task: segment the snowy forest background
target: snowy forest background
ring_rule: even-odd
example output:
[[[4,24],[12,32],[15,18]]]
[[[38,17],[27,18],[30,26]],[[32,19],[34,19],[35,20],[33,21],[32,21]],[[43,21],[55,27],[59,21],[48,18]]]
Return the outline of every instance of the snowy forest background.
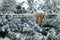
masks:
[[[20,1],[16,0],[0,0],[0,40],[60,40],[60,0],[41,0],[43,1],[39,0],[18,0]],[[34,23],[34,20],[35,14],[37,10],[45,10],[47,14],[46,18],[47,16],[47,20],[45,21],[47,21],[47,25],[46,26],[42,25],[43,26],[38,26],[38,25]]]

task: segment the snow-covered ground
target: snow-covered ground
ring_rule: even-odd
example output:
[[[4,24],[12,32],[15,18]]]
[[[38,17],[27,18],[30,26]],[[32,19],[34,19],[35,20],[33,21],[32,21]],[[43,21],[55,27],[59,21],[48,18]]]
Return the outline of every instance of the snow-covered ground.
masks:
[[[59,40],[60,34],[60,30],[59,26],[60,28],[59,22],[60,24],[59,18],[58,20],[56,19],[48,19],[47,21],[49,25],[45,26],[41,25],[43,26],[39,26],[39,25],[34,23],[34,17],[32,16],[27,17],[25,16],[20,16],[17,15],[13,16],[7,16],[8,19],[5,18],[6,16],[5,17],[3,16],[0,17],[1,18],[0,23],[0,27],[1,25],[0,30],[0,31],[4,31],[2,32],[7,31],[7,35],[6,36],[8,37],[2,38],[0,36],[0,40],[6,40],[4,39],[9,40],[9,39],[12,40],[47,40],[45,39],[50,40],[48,39],[53,40]],[[59,24],[56,24],[57,23]],[[51,24],[51,25],[50,26],[50,24]]]
[[[2,38],[0,36],[0,40],[10,40],[8,37]]]

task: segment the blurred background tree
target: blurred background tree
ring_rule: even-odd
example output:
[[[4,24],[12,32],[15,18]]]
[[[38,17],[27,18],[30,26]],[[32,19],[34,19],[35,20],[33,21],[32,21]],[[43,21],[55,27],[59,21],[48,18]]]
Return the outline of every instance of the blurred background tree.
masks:
[[[3,6],[0,6],[0,13],[1,11],[4,15],[5,14],[9,13],[10,10],[10,12],[14,10],[14,5],[15,7],[16,1],[14,0],[2,0],[2,4],[1,5]]]
[[[14,7],[17,9],[13,12],[18,14],[21,13],[26,13],[27,12],[23,6],[22,8],[22,6],[24,2],[20,3]]]
[[[49,14],[57,13],[58,12],[57,8],[58,4],[58,0],[45,0],[44,5],[43,4],[42,9],[46,9],[44,10]]]

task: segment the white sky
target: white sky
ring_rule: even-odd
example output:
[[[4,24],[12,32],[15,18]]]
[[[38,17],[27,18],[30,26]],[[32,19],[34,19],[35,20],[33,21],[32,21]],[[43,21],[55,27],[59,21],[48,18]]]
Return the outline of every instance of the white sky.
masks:
[[[27,0],[16,0],[16,2],[20,3],[24,1],[27,2]],[[24,9],[28,8],[28,6],[25,2],[23,6],[24,7],[26,8]],[[38,3],[42,4],[41,3],[43,4],[44,1],[43,0],[39,0]],[[38,0],[34,0],[34,2],[36,1]],[[39,1],[40,1],[41,2],[39,2]]]
[[[24,1],[28,1],[26,0],[15,0],[19,3],[20,3]]]
[[[20,3],[21,2],[26,1],[27,3],[27,0],[15,0]],[[43,0],[39,0],[42,2],[43,4]],[[33,0],[36,1],[38,0]]]
[[[27,0],[16,0],[16,2],[20,3],[24,1],[27,2]],[[25,2],[23,5],[24,8],[25,6],[25,9],[29,7],[28,6]],[[38,3],[41,4],[42,2],[42,5],[44,1],[43,0],[39,0]],[[3,0],[0,0],[0,4],[3,3],[1,1]],[[36,1],[38,0],[34,0],[34,2]],[[39,1],[40,1],[40,2],[39,3]],[[0,6],[1,6],[2,5],[0,5]],[[37,4],[37,6],[38,6],[38,5]]]

